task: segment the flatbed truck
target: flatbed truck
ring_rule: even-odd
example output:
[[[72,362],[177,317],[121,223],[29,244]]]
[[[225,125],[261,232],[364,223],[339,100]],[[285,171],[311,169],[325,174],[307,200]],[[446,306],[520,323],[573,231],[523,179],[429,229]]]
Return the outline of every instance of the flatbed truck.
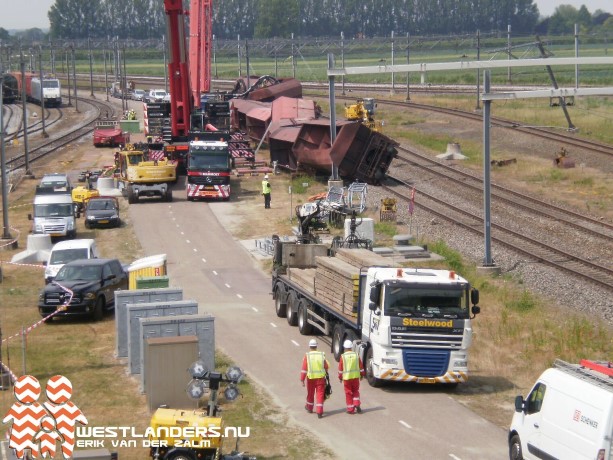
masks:
[[[318,333],[331,337],[331,350],[336,360],[340,360],[344,340],[351,340],[364,362],[368,383],[375,387],[390,381],[456,385],[468,379],[468,350],[472,341],[472,319],[480,312],[478,291],[470,286],[467,280],[452,271],[399,267],[369,250],[340,248],[332,257],[328,256],[329,248],[322,244],[304,244],[276,241],[272,279],[272,292],[277,316],[287,318],[288,325],[297,326],[302,335]]]

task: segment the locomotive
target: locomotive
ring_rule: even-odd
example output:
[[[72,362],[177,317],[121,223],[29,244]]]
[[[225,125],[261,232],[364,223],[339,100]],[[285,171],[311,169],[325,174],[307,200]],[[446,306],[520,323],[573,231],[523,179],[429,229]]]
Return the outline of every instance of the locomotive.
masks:
[[[37,74],[30,72],[25,72],[25,84],[26,100],[42,105],[44,101],[44,107],[60,107],[62,102],[61,95],[61,86],[60,81],[56,78],[44,77],[41,85],[41,80]],[[19,91],[19,97],[21,97],[23,76],[21,72],[11,72],[12,76],[16,78]]]
[[[10,104],[14,103],[19,96],[19,91],[17,79],[12,75],[8,73],[0,75],[0,79],[2,86],[2,102],[5,104]]]

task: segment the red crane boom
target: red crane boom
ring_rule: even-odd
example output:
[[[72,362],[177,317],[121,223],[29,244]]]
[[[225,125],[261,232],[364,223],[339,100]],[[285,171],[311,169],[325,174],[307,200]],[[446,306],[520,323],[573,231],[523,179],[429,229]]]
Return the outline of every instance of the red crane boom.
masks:
[[[202,93],[209,93],[211,84],[211,57],[212,35],[212,0],[191,0],[190,9],[190,29],[189,52],[189,65],[191,86],[193,105],[196,109],[200,107],[200,98]]]
[[[185,23],[184,16],[188,13],[183,10],[183,0],[164,0],[164,7],[167,18],[167,31],[169,51],[169,61],[168,65],[169,85],[171,97],[171,132],[174,140],[188,135],[189,131],[190,115],[193,105],[191,99],[188,60],[186,45]],[[198,1],[192,0],[192,5]]]

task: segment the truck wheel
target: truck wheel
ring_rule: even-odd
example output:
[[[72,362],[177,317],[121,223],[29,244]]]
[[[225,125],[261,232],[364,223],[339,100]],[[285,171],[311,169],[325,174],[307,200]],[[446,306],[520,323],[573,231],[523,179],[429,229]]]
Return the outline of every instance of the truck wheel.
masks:
[[[136,196],[131,185],[128,185],[127,192],[128,200],[129,204],[133,204],[137,202]]]
[[[298,309],[298,328],[301,335],[311,335],[313,331],[313,326],[307,322],[308,304],[305,300],[305,302],[300,302]]]
[[[339,361],[343,352],[343,340],[345,333],[345,327],[341,324],[337,324],[334,326],[331,345],[331,350],[333,354],[336,361]]]
[[[369,347],[366,357],[366,377],[370,386],[375,387],[379,387],[383,384],[381,380],[374,377],[372,364],[373,358],[373,354],[372,347]]]
[[[511,439],[509,443],[509,456],[510,460],[523,460],[523,456],[522,452],[520,439],[518,435],[514,435]]]
[[[103,319],[104,311],[104,299],[101,297],[99,297],[96,302],[93,313],[93,317],[94,321],[100,321]]]
[[[278,289],[275,292],[275,309],[277,317],[282,318],[286,317],[287,306],[288,305],[281,302],[281,294]]]
[[[168,188],[165,195],[166,195],[166,201],[168,202],[172,202],[173,200],[172,190],[169,188]]]
[[[298,311],[300,303],[295,292],[291,291],[287,299],[287,304],[286,313],[287,323],[291,326],[296,326],[298,323]]]

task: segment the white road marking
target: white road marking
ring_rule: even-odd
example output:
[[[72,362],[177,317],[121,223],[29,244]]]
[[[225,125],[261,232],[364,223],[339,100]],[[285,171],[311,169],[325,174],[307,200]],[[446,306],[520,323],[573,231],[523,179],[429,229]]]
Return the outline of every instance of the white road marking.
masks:
[[[270,323],[272,327],[277,328],[277,327],[274,323]]]
[[[254,312],[258,312],[260,310],[256,309],[258,308],[252,307],[252,309]]]
[[[231,286],[229,284],[225,283],[225,285],[227,288],[231,288]]]
[[[184,232],[180,232],[181,235],[184,235]]]
[[[189,244],[191,243],[190,240],[186,240],[186,243]]]
[[[197,248],[193,248],[194,253],[195,252],[198,252],[198,249]]]
[[[413,428],[407,423],[402,420],[399,420],[399,423],[409,429]]]
[[[202,260],[201,258],[202,262],[206,263],[206,259],[202,258]]]
[[[214,270],[213,269],[213,274],[217,276],[218,276],[218,273]]]
[[[461,458],[456,456],[456,455],[453,454],[449,454],[450,457],[455,460],[461,460]]]
[[[242,299],[244,297],[240,294],[236,294],[238,298]],[[258,310],[254,308],[254,310],[258,311]]]
[[[299,343],[298,344],[295,340],[291,340],[291,341],[294,345],[298,347],[300,346]]]

